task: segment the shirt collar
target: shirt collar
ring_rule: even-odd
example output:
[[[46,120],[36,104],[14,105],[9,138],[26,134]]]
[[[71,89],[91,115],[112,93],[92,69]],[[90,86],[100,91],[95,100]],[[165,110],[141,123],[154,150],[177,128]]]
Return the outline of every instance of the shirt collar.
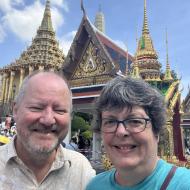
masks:
[[[64,148],[60,145],[59,146],[57,150],[56,157],[52,165],[51,170],[55,170],[60,168],[64,166],[66,166],[70,167],[71,165],[71,160],[69,155],[66,149]],[[5,158],[5,162],[6,164],[9,160],[13,159],[17,159],[20,160],[20,159],[17,154],[15,146],[16,136],[16,134],[7,145],[4,146],[6,146],[7,156]]]

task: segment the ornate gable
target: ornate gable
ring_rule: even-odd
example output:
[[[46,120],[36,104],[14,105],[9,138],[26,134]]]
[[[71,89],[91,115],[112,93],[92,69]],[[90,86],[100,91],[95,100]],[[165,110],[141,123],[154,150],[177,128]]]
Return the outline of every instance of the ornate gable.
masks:
[[[77,86],[86,86],[106,83],[110,79],[115,77],[120,69],[120,63],[115,61],[105,45],[101,40],[100,35],[97,30],[90,22],[86,16],[83,16],[83,18],[73,42],[64,63],[63,68],[63,72],[69,81],[72,87]]]
[[[87,48],[82,57],[72,78],[74,79],[78,79],[82,77],[84,78],[87,77],[92,77],[100,75],[108,74],[109,72],[112,68],[111,68],[109,63],[106,63],[105,59],[102,58],[100,54],[100,52],[96,46],[90,41]]]

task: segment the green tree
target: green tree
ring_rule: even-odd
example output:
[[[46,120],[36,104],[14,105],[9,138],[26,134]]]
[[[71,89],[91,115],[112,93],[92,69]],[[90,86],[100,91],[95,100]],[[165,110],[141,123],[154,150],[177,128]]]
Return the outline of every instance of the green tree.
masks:
[[[75,115],[74,115],[71,126],[72,131],[78,131],[80,128],[80,132],[83,132],[89,129],[90,129],[90,127],[88,123],[88,122],[85,121],[82,117]]]
[[[86,131],[82,133],[82,136],[86,139],[91,139],[92,137],[92,131],[88,130],[86,130]]]

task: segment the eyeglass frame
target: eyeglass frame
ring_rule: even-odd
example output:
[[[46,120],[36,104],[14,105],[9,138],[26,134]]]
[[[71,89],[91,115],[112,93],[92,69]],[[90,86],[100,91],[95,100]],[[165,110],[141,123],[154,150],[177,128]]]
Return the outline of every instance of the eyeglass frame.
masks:
[[[115,129],[113,132],[106,132],[102,130],[102,126],[101,129],[101,131],[104,133],[114,133],[116,132],[118,128],[120,123],[122,123],[124,128],[125,128],[125,131],[126,129],[129,133],[134,134],[140,133],[144,131],[147,127],[147,123],[152,121],[151,120],[150,118],[129,118],[122,120],[112,119],[106,118],[102,118],[101,124],[102,122],[102,121],[107,119],[108,120],[117,122]],[[127,125],[123,122],[127,121],[134,120],[136,119],[141,119],[145,121],[144,127],[142,131],[137,132],[133,132],[129,130],[128,126],[125,126]]]

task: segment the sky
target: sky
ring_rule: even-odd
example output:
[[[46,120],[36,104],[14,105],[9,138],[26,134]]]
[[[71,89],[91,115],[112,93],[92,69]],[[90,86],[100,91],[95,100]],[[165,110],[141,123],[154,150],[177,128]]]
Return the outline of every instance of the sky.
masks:
[[[148,24],[154,47],[158,54],[160,63],[162,64],[162,70],[165,70],[166,64],[166,30],[167,28],[168,40],[168,48],[169,62],[172,70],[175,70],[181,80],[180,88],[182,90],[182,98],[186,97],[190,84],[190,65],[189,61],[190,47],[190,0],[147,0],[147,8]],[[0,0],[0,68],[10,63],[19,58],[21,53],[31,44],[32,38],[34,38],[37,30],[41,23],[45,6],[46,0]],[[93,24],[100,5],[105,17],[105,21],[106,35],[123,48],[126,49],[133,55],[136,50],[136,40],[141,36],[142,32],[144,4],[144,0],[83,0],[84,6],[89,19]],[[65,55],[66,55],[82,19],[83,14],[80,7],[80,0],[51,0],[51,9],[53,26],[56,33],[56,37]]]

